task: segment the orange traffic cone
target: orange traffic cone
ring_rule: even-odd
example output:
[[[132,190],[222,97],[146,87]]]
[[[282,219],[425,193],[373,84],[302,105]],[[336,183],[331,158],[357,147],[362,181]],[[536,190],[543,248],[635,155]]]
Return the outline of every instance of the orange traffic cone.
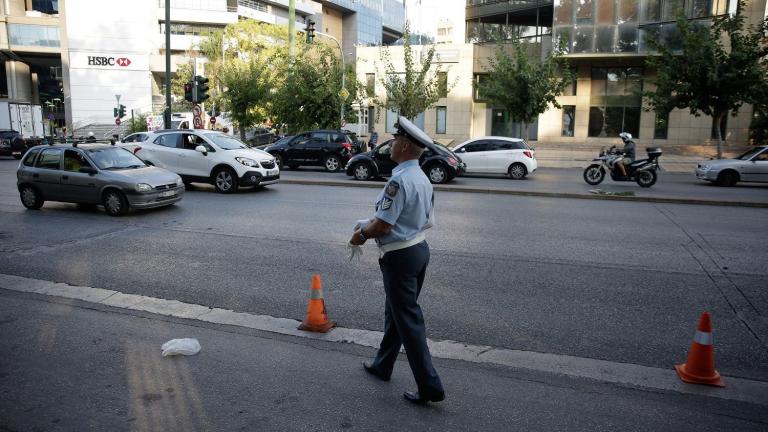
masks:
[[[316,274],[312,276],[311,294],[308,306],[306,318],[298,328],[301,330],[325,333],[335,326],[335,323],[329,321],[323,298],[322,289],[322,285],[320,275]]]
[[[726,387],[719,373],[715,369],[714,352],[711,319],[709,312],[703,312],[689,352],[687,363],[674,366],[681,380],[688,383],[709,385],[721,387]]]

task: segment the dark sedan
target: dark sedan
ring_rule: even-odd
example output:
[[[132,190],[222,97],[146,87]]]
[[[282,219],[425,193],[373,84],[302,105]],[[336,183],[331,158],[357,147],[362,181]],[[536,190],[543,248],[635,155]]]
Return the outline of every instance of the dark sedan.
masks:
[[[419,160],[420,165],[431,182],[437,184],[444,183],[464,174],[465,164],[450,150],[438,143],[434,143],[427,147]],[[393,169],[397,164],[390,159],[392,140],[388,140],[368,152],[359,154],[350,159],[347,165],[346,174],[358,180],[366,180],[376,177],[383,177],[390,176]]]

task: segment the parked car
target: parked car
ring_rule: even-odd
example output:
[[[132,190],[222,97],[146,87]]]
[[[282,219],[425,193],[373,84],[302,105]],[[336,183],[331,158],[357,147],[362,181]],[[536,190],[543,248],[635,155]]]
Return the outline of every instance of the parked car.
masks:
[[[27,143],[19,132],[11,129],[0,129],[0,156],[13,156],[16,160],[21,159],[22,156],[27,149]]]
[[[722,186],[732,186],[739,182],[768,182],[768,146],[757,146],[753,148],[734,159],[723,159],[706,161],[698,164],[695,173],[697,178],[703,180],[710,181]]]
[[[526,175],[534,173],[537,168],[537,162],[534,151],[522,139],[493,136],[488,136],[469,140],[454,147],[453,152],[461,156],[466,165],[466,172],[470,174],[505,174],[514,179],[524,179]]]
[[[85,204],[102,204],[109,215],[114,216],[124,215],[131,209],[146,209],[174,204],[182,199],[185,189],[181,177],[164,169],[147,165],[125,148],[103,144],[54,144],[36,146],[27,151],[17,171],[17,184],[22,204],[29,209],[38,209],[47,201],[55,201]]]
[[[148,138],[149,134],[149,132],[139,132],[128,135],[121,140],[122,143],[142,142],[144,141]]]
[[[270,144],[275,141],[277,137],[273,134],[271,130],[266,128],[256,128],[246,131],[245,142],[252,147],[258,146],[266,144]]]
[[[250,148],[237,138],[217,131],[200,129],[192,130],[163,130],[151,133],[145,142],[124,145],[143,160],[153,165],[167,169],[180,175],[185,184],[197,182],[213,184],[219,193],[234,193],[241,186],[250,186],[259,187],[277,183],[280,177],[278,168],[273,157],[264,151]]]
[[[335,130],[316,130],[298,134],[290,139],[277,142],[264,150],[274,156],[279,167],[286,165],[294,169],[300,166],[323,166],[328,171],[334,172],[342,169],[348,161],[353,149],[354,142],[350,132]]]
[[[465,170],[465,163],[450,150],[439,143],[434,142],[425,149],[419,160],[419,164],[431,182],[436,184],[448,182],[457,176],[463,175]],[[368,180],[372,178],[390,176],[393,169],[397,164],[390,159],[391,151],[391,146],[394,140],[388,140],[377,146],[373,150],[354,156],[347,165],[346,174],[353,177],[357,180]]]

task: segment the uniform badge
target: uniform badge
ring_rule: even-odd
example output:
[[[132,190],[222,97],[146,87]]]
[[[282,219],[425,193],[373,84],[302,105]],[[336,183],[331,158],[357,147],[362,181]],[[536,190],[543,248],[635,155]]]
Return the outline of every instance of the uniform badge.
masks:
[[[393,200],[385,197],[382,202],[381,205],[381,209],[383,210],[389,210],[393,202]]]
[[[390,181],[386,188],[386,194],[390,196],[391,197],[395,197],[397,193],[399,190],[400,186],[397,182],[393,181]]]

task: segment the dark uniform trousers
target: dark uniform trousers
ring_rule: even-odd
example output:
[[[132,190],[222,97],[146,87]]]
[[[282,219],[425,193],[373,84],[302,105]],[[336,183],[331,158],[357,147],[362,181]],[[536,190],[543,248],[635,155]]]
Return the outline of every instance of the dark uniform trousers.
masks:
[[[402,344],[403,345],[419,391],[423,395],[442,394],[443,388],[440,379],[432,364],[432,360],[426,341],[426,330],[421,308],[417,302],[425,277],[430,255],[429,247],[425,241],[407,248],[388,252],[379,260],[386,296],[385,319],[385,332],[378,352],[372,366],[384,376],[390,377]]]

